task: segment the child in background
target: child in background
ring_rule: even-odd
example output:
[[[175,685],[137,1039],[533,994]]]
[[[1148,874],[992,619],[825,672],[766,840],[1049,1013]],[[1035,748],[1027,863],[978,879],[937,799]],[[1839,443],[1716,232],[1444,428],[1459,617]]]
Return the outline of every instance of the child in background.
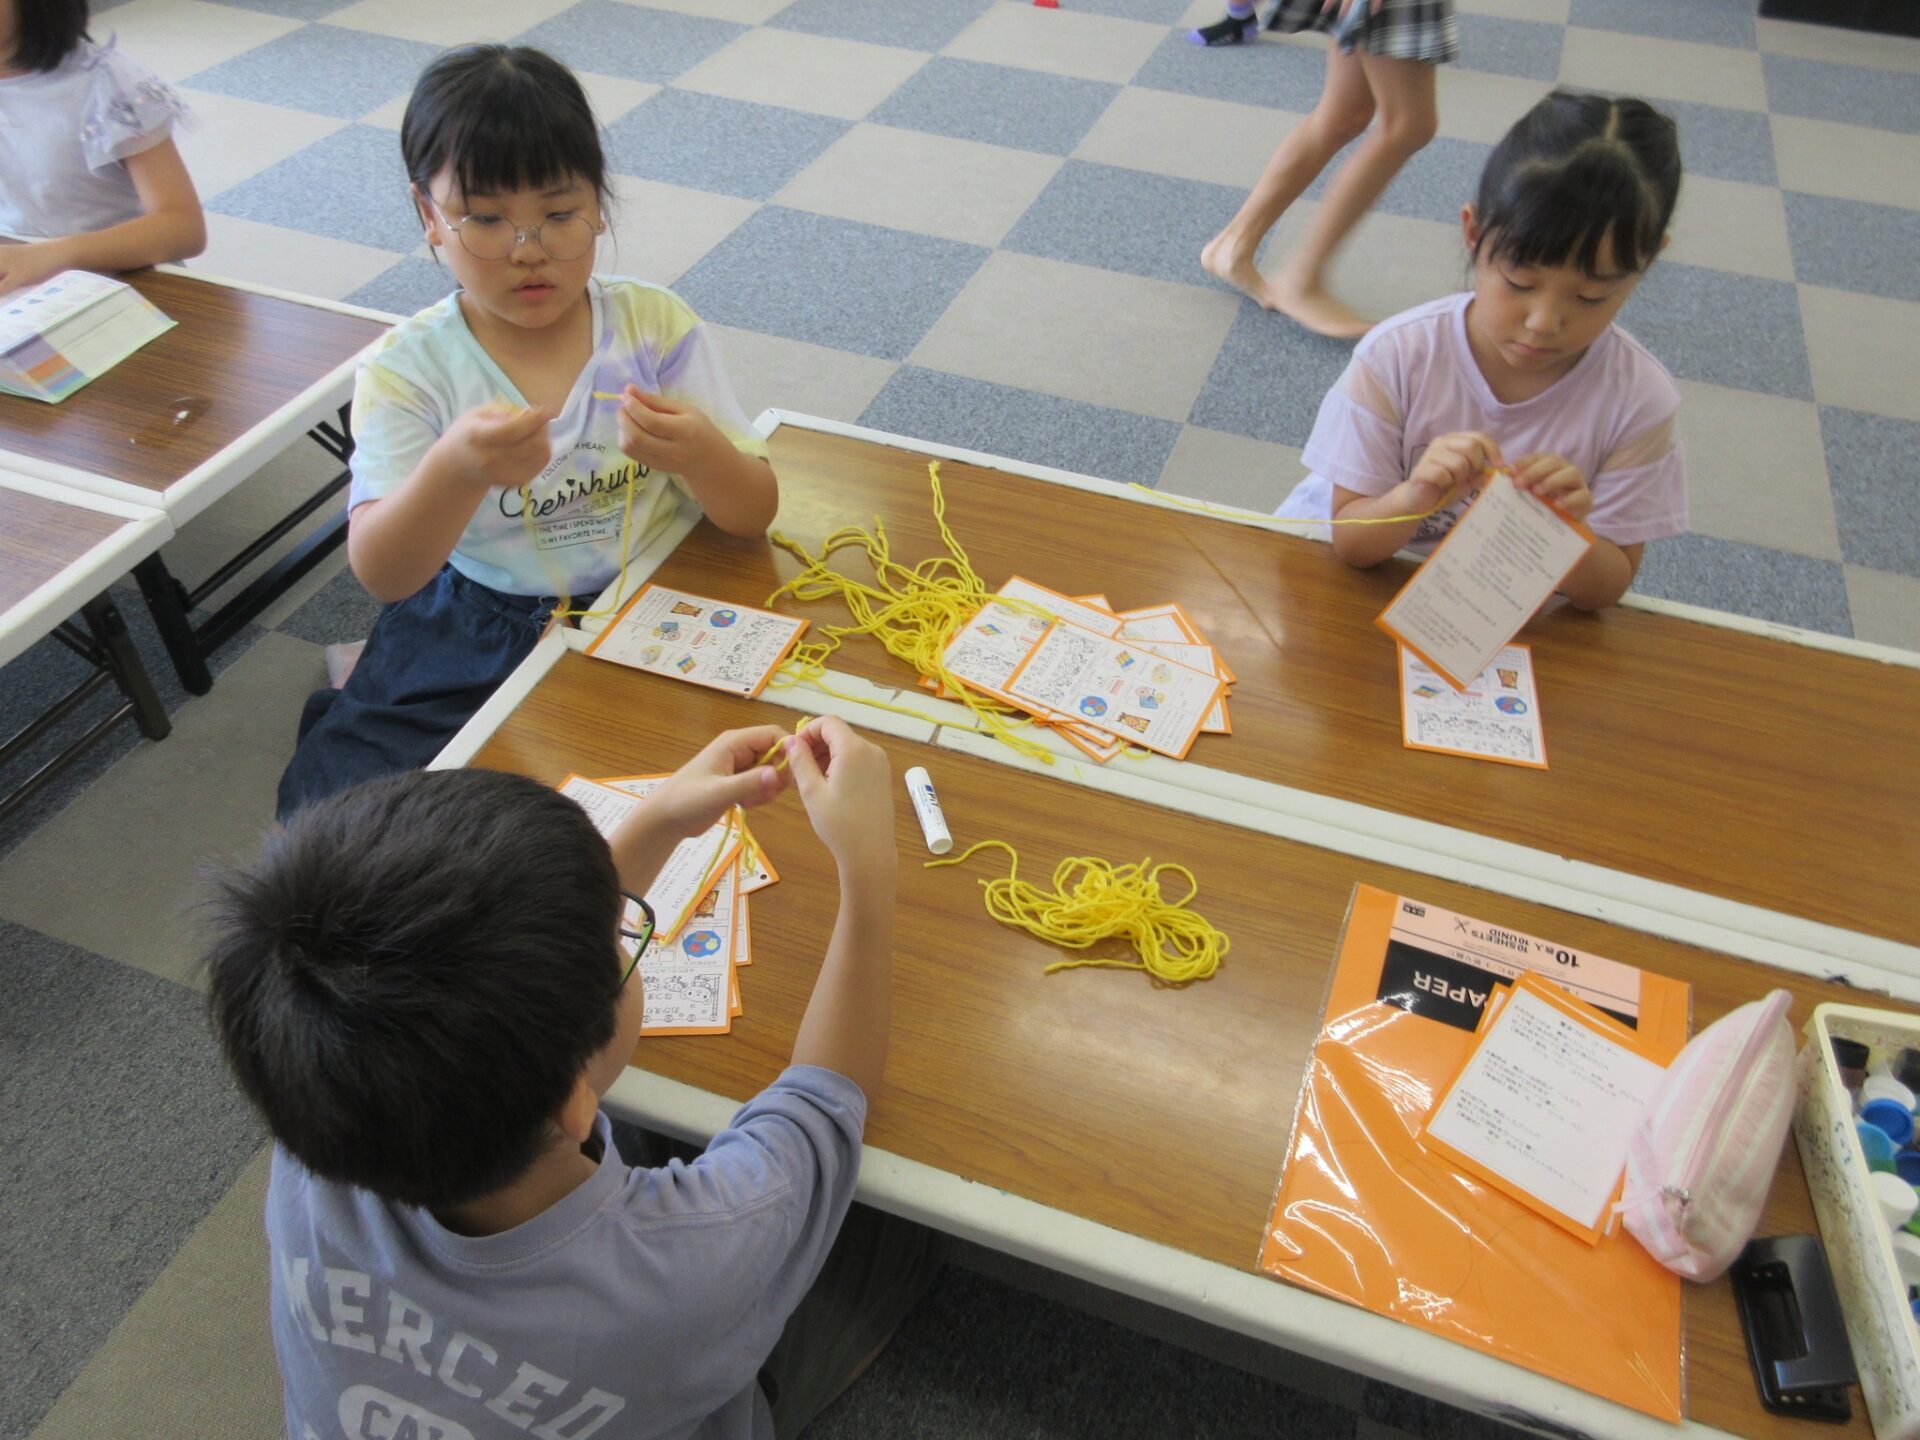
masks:
[[[723,532],[757,537],[778,508],[775,474],[728,384],[712,338],[681,299],[656,285],[592,274],[608,194],[599,131],[581,85],[563,65],[535,49],[482,44],[442,54],[420,76],[402,121],[401,146],[423,230],[462,288],[394,329],[363,359],[356,382],[348,554],[355,575],[386,606],[343,687],[316,692],[301,715],[299,746],[280,783],[279,815],[364,779],[426,764],[526,654],[567,598],[596,596],[670,520],[684,491]]]
[[[378,779],[301,811],[249,872],[225,879],[209,963],[209,1004],[227,1060],[276,1139],[266,1210],[274,1339],[290,1440],[321,1434],[741,1439],[796,1435],[883,1345],[938,1269],[928,1231],[852,1205],[867,1111],[882,1082],[888,1043],[896,857],[887,755],[831,716],[788,738],[774,725],[722,733],[603,839],[573,801],[523,776],[484,771],[415,772]],[[755,758],[782,742],[803,805],[839,870],[839,915],[785,1070],[691,1161],[638,1170],[623,1161],[599,1101],[633,1057],[643,1016],[642,982],[621,947],[623,896],[641,896],[677,841],[705,830],[732,805],[770,802],[788,779]]]
[[[0,295],[34,286],[65,270],[121,271],[198,255],[206,246],[205,223],[198,196],[171,136],[174,121],[186,113],[172,89],[126,56],[89,39],[87,0],[0,0],[0,173],[0,232],[28,240],[24,245],[0,245]]]
[[[1362,341],[1344,375],[1324,399],[1302,458],[1311,473],[1275,512],[1285,517],[1341,520],[1415,515],[1399,523],[1331,527],[1332,547],[1350,565],[1370,567],[1404,547],[1427,553],[1447,534],[1490,469],[1506,468],[1517,483],[1586,522],[1598,541],[1560,588],[1575,606],[1589,610],[1616,602],[1632,584],[1646,542],[1686,531],[1685,471],[1675,425],[1680,396],[1669,373],[1613,320],[1665,243],[1682,176],[1675,123],[1640,100],[1555,91],[1518,121],[1491,154],[1462,222],[1475,288],[1385,320]]]
[[[1316,334],[1349,340],[1365,333],[1371,323],[1326,291],[1323,277],[1337,247],[1407,161],[1433,138],[1437,124],[1435,66],[1459,56],[1458,28],[1452,0],[1278,0],[1268,26],[1291,33],[1310,28],[1330,33],[1324,88],[1315,109],[1286,135],[1234,219],[1202,249],[1202,265],[1209,273]],[[1364,140],[1335,175],[1291,258],[1269,279],[1255,268],[1255,256],[1266,235],[1341,149],[1364,134]],[[1225,20],[1190,34],[1200,44],[1238,43],[1251,36],[1255,23],[1252,4],[1235,2]]]

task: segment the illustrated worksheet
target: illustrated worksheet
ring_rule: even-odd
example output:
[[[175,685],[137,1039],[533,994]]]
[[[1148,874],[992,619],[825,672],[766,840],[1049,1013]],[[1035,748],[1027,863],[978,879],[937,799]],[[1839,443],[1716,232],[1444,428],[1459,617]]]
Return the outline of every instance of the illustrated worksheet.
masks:
[[[1020,704],[1064,714],[1125,741],[1178,759],[1184,756],[1225,687],[1217,675],[1197,671],[1160,657],[1136,645],[1059,621],[1049,629],[1008,683],[1007,690]]]
[[[643,1034],[708,1034],[728,1031],[739,995],[733,978],[738,866],[730,863],[691,909],[683,929],[671,940],[656,935],[642,956],[638,968],[644,988]]]
[[[633,597],[604,632],[588,646],[586,654],[633,668],[745,696],[757,695],[806,629],[808,620],[647,585]]]
[[[1592,533],[1548,503],[1515,487],[1505,472],[1496,472],[1479,496],[1375,622],[1416,653],[1456,689],[1465,689],[1512,639],[1592,547]]]
[[[723,868],[738,855],[741,843],[730,812],[704,833],[678,843],[645,894],[653,909],[660,938],[672,940],[696,901]],[[642,777],[609,784],[570,774],[560,786],[560,790],[581,805],[604,836],[664,777]],[[638,921],[637,909],[629,905],[629,921]]]
[[[1459,691],[1404,645],[1399,648],[1403,738],[1406,748],[1483,759],[1531,768],[1548,768],[1541,712],[1535,688],[1530,646],[1506,645],[1472,684]]]

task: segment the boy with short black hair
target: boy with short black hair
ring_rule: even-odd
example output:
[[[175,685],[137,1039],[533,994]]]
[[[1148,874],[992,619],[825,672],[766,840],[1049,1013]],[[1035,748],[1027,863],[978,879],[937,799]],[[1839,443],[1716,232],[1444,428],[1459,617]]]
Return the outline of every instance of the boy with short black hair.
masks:
[[[867,1103],[885,1070],[896,855],[886,755],[832,717],[786,739],[771,725],[721,734],[603,839],[573,801],[526,778],[482,771],[414,772],[370,782],[302,811],[250,870],[220,882],[209,1003],[229,1063],[277,1139],[267,1206],[275,1336],[290,1438],[410,1434],[447,1440],[520,1431],[547,1440],[791,1435],[816,1413],[899,1322],[932,1273],[924,1231],[867,1217],[858,1258],[828,1257],[852,1199]],[[776,742],[787,745],[789,775],[840,872],[840,915],[786,1072],[740,1111],[699,1158],[646,1171],[622,1163],[598,1103],[634,1053],[643,998],[618,941],[624,895],[641,896],[675,843],[708,827],[733,804],[763,805],[788,786],[788,775],[754,762]],[[794,1327],[781,1331],[825,1265],[845,1271]],[[796,1357],[802,1339],[831,1364]]]

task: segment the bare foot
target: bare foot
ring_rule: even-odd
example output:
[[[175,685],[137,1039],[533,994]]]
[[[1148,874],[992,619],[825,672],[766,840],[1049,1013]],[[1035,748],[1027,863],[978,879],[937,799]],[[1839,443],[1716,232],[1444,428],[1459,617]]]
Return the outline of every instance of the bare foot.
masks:
[[[326,646],[324,658],[330,687],[334,689],[342,689],[365,648],[365,641]]]
[[[1268,308],[1276,309],[1312,333],[1341,340],[1358,339],[1372,329],[1373,322],[1352,309],[1317,284],[1304,285],[1282,274],[1266,283],[1271,300]]]
[[[1202,249],[1201,264],[1209,274],[1247,295],[1268,310],[1277,308],[1268,283],[1253,264],[1251,250],[1243,250],[1236,246],[1229,233],[1222,231]]]

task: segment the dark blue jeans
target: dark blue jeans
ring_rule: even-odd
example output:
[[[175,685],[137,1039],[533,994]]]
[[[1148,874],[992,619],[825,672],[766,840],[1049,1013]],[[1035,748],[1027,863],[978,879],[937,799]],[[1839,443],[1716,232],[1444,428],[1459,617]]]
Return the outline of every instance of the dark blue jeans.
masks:
[[[296,751],[279,785],[277,816],[283,821],[303,807],[373,777],[424,767],[532,649],[557,602],[553,597],[516,596],[497,592],[447,567],[419,592],[383,609],[344,688],[316,691],[303,706]]]

